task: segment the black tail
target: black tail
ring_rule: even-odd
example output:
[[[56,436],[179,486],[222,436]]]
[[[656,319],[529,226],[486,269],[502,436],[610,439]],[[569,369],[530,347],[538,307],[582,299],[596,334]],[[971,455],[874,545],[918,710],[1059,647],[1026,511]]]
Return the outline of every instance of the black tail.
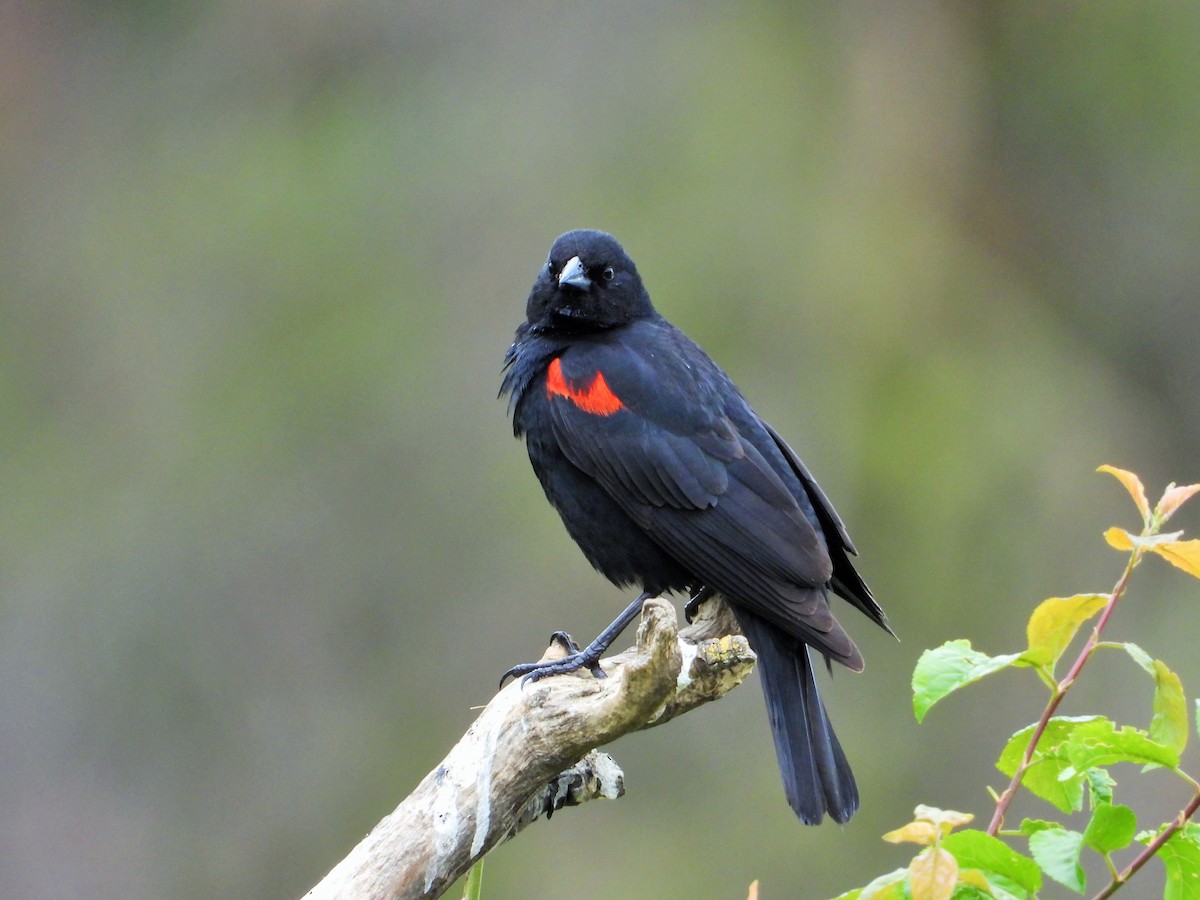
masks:
[[[847,823],[859,806],[858,790],[848,762],[835,735],[819,695],[807,646],[739,607],[735,613],[741,627],[756,654],[778,760],[788,802],[804,824],[819,824],[826,812],[838,823]]]

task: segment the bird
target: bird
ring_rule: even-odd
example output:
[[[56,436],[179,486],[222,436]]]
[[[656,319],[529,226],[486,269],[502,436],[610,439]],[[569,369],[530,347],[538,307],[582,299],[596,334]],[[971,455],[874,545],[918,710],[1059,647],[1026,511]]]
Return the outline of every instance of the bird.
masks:
[[[885,614],[850,559],[858,554],[838,513],[799,456],[752,408],[727,374],[696,344],[657,311],[633,261],[613,235],[594,230],[572,230],[556,238],[527,298],[526,314],[504,359],[500,397],[507,396],[515,436],[524,438],[531,464],[546,496],[590,564],[619,588],[641,587],[639,595],[597,639],[581,649],[571,640],[566,658],[514,666],[504,674],[526,682],[585,668],[601,678],[600,656],[650,598],[669,592],[691,596],[689,611],[714,592],[724,597],[755,654],[786,798],[804,824],[848,821],[860,805],[857,784],[817,689],[812,654],[861,672],[862,654],[831,612],[829,596],[839,596],[891,633]]]

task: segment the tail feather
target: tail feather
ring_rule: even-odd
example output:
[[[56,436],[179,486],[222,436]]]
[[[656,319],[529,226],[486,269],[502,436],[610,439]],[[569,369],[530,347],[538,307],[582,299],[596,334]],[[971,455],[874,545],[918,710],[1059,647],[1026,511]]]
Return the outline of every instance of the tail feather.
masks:
[[[858,808],[859,794],[851,769],[836,737],[819,695],[808,647],[756,616],[739,607],[735,613],[744,633],[756,654],[778,760],[788,802],[804,824],[819,824],[826,812],[835,822],[846,823]]]

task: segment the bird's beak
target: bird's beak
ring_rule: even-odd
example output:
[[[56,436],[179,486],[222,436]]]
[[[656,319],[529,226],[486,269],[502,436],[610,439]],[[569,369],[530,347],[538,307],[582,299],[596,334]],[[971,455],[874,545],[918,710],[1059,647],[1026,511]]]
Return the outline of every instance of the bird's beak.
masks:
[[[577,256],[570,259],[564,266],[559,277],[559,288],[569,286],[585,292],[592,286],[592,281],[588,276],[580,258]]]

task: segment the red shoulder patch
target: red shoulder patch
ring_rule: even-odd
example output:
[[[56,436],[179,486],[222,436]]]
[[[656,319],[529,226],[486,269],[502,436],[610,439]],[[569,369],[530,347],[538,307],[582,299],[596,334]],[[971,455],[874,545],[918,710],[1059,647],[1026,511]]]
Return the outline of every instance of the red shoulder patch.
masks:
[[[602,416],[610,416],[625,408],[623,404],[607,384],[601,371],[597,371],[589,384],[583,389],[576,388],[567,381],[562,371],[560,359],[556,357],[551,363],[547,372],[546,387],[548,397],[561,396],[568,399],[584,412]]]

